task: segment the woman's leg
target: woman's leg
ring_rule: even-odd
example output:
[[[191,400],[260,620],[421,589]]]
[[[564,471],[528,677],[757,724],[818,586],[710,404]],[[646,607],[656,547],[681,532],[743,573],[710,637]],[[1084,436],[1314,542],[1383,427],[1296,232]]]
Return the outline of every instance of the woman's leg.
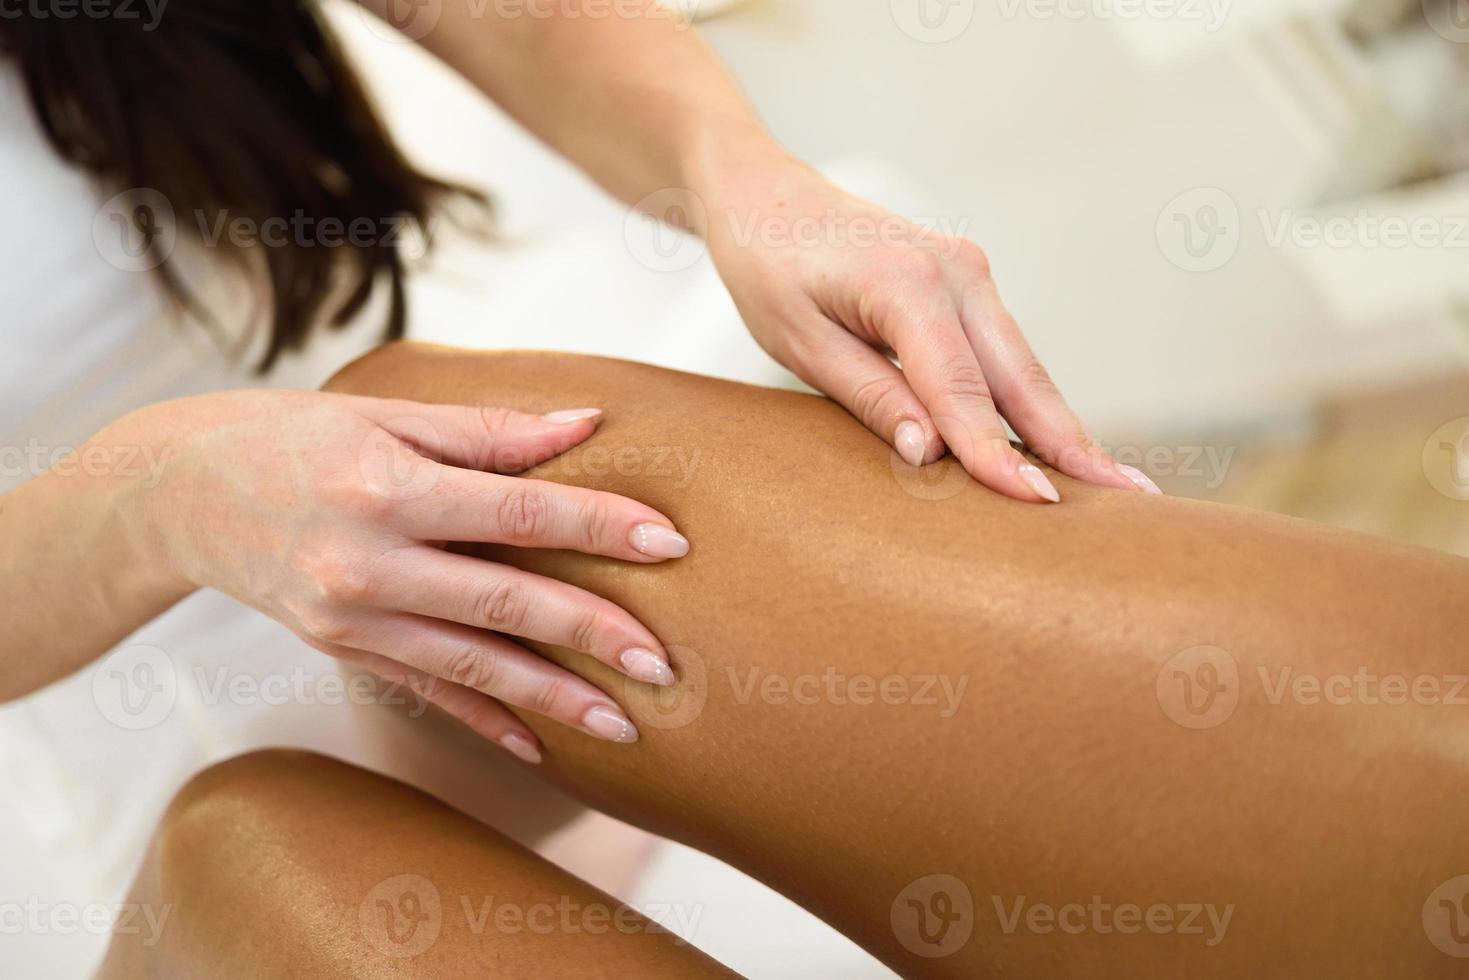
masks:
[[[228,761],[202,773],[183,790],[165,816],[129,902],[136,911],[116,936],[98,980],[133,980],[171,978],[355,980],[450,977],[503,978],[711,978],[734,976],[637,913],[442,803],[390,780],[307,752],[264,751]]]
[[[1054,508],[1010,502],[969,482],[949,463],[912,471],[834,405],[814,397],[741,386],[623,362],[550,354],[484,354],[395,345],[357,362],[332,383],[337,390],[426,401],[506,405],[531,412],[594,404],[608,413],[598,436],[533,475],[625,493],[669,514],[694,543],[690,557],[664,566],[629,566],[579,555],[502,550],[485,554],[588,587],[625,606],[670,645],[682,682],[669,699],[562,651],[544,650],[618,695],[643,731],[636,746],[606,745],[528,717],[547,745],[547,770],[596,806],[722,857],[801,902],[908,976],[1012,976],[1461,975],[1469,940],[1469,660],[1469,562],[1257,513],[1084,486],[1052,474],[1067,500]]]

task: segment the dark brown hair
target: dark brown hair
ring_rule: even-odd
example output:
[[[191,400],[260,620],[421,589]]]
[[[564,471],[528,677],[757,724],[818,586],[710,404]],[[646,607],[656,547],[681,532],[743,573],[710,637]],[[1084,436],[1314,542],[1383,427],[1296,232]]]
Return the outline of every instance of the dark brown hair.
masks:
[[[379,228],[408,222],[427,236],[432,213],[451,196],[484,205],[483,197],[422,174],[399,153],[311,0],[171,0],[152,22],[143,3],[94,0],[65,19],[27,5],[0,18],[0,47],[18,63],[38,120],[59,155],[117,189],[148,189],[162,195],[177,215],[200,216],[200,224],[243,218],[259,229],[270,219],[299,222],[294,227],[347,226],[368,218]],[[395,338],[403,332],[405,259],[399,240],[382,233],[324,244],[295,237],[262,248],[221,248],[221,256],[245,270],[267,295],[270,331],[260,369],[268,368],[285,349],[298,348],[319,321],[343,324],[363,309],[381,275],[391,292],[386,334]],[[210,322],[165,255],[157,267],[169,295]],[[139,228],[149,249],[158,247],[154,228]],[[194,222],[178,220],[179,232],[199,237]]]

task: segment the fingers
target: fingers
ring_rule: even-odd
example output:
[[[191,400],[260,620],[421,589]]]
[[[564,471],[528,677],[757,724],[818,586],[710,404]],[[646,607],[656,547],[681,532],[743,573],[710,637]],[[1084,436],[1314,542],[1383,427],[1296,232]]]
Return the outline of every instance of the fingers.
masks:
[[[542,642],[585,653],[639,681],[667,687],[676,681],[663,647],[648,629],[618,606],[583,589],[510,567],[426,547],[401,549],[385,557],[384,577],[394,583],[393,603],[403,611]]]
[[[932,314],[921,318],[911,307],[891,310],[892,324],[883,332],[900,357],[903,371],[919,398],[928,406],[939,433],[966,470],[983,485],[1021,501],[1057,503],[1061,497],[1039,468],[1028,462],[1010,443],[984,373],[969,342],[953,315],[934,303]]]
[[[334,640],[340,645],[382,655],[439,679],[543,716],[603,740],[620,743],[637,742],[638,730],[613,700],[595,686],[570,671],[498,635],[459,624],[406,614],[396,614],[360,619],[348,634]]]
[[[645,563],[683,557],[689,550],[689,542],[675,530],[672,522],[658,511],[622,496],[542,481],[488,474],[452,467],[441,467],[430,491],[412,500],[404,501],[395,520],[399,530],[416,540],[496,543],[518,547],[568,550]]]
[[[323,646],[323,652],[355,664],[388,681],[403,685],[417,696],[435,704],[482,737],[496,743],[523,761],[534,765],[541,762],[540,741],[528,727],[496,700],[481,693],[446,681],[378,654],[346,647]]]
[[[429,459],[469,469],[506,474],[524,472],[576,446],[594,434],[603,414],[595,408],[563,410],[538,417],[502,408],[455,405],[432,405],[401,400],[360,398],[356,407],[392,434]]]
[[[1008,421],[1034,453],[1064,474],[1099,485],[1162,493],[1141,471],[1120,468],[1090,437],[1032,351],[1014,319],[1004,307],[993,280],[982,275],[964,292],[961,304],[961,321],[981,368],[992,387],[996,401]]]
[[[872,431],[892,446],[909,465],[918,466],[938,460],[944,454],[944,444],[927,410],[898,367],[886,355],[827,320],[806,332],[820,348],[799,360],[803,380],[829,395]],[[812,317],[821,317],[821,313],[813,311]]]

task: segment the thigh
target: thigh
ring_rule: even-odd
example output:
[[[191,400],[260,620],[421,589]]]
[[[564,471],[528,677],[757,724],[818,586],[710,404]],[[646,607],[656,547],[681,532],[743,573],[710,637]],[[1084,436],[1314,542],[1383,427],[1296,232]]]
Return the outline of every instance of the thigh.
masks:
[[[622,699],[644,734],[635,747],[599,744],[536,718],[527,719],[547,744],[547,771],[597,806],[714,853],[791,895],[907,975],[1212,976],[1333,970],[1361,975],[1446,975],[1457,965],[1425,931],[1425,901],[1469,869],[1469,765],[1462,637],[1469,634],[1469,562],[1238,509],[1083,486],[1053,474],[1067,501],[1056,508],[1022,504],[985,491],[945,464],[913,471],[831,402],[604,359],[395,346],[358,361],[333,383],[338,390],[427,401],[506,405],[531,412],[594,404],[608,413],[598,436],[531,475],[628,494],[670,515],[694,543],[689,558],[650,568],[572,554],[475,550],[595,590],[629,609],[669,644],[682,682],[669,699],[564,651],[541,648]],[[1433,681],[1437,700],[1317,693],[1296,684],[1362,676]]]

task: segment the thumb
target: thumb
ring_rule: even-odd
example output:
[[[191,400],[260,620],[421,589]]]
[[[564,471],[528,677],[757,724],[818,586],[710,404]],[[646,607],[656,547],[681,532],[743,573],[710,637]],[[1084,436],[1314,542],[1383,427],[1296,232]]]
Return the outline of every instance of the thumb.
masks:
[[[519,473],[533,468],[587,440],[596,431],[603,415],[600,409],[590,408],[557,411],[538,416],[498,407],[430,404],[404,401],[368,399],[375,402],[366,412],[374,422],[424,456],[451,466],[505,474]]]

